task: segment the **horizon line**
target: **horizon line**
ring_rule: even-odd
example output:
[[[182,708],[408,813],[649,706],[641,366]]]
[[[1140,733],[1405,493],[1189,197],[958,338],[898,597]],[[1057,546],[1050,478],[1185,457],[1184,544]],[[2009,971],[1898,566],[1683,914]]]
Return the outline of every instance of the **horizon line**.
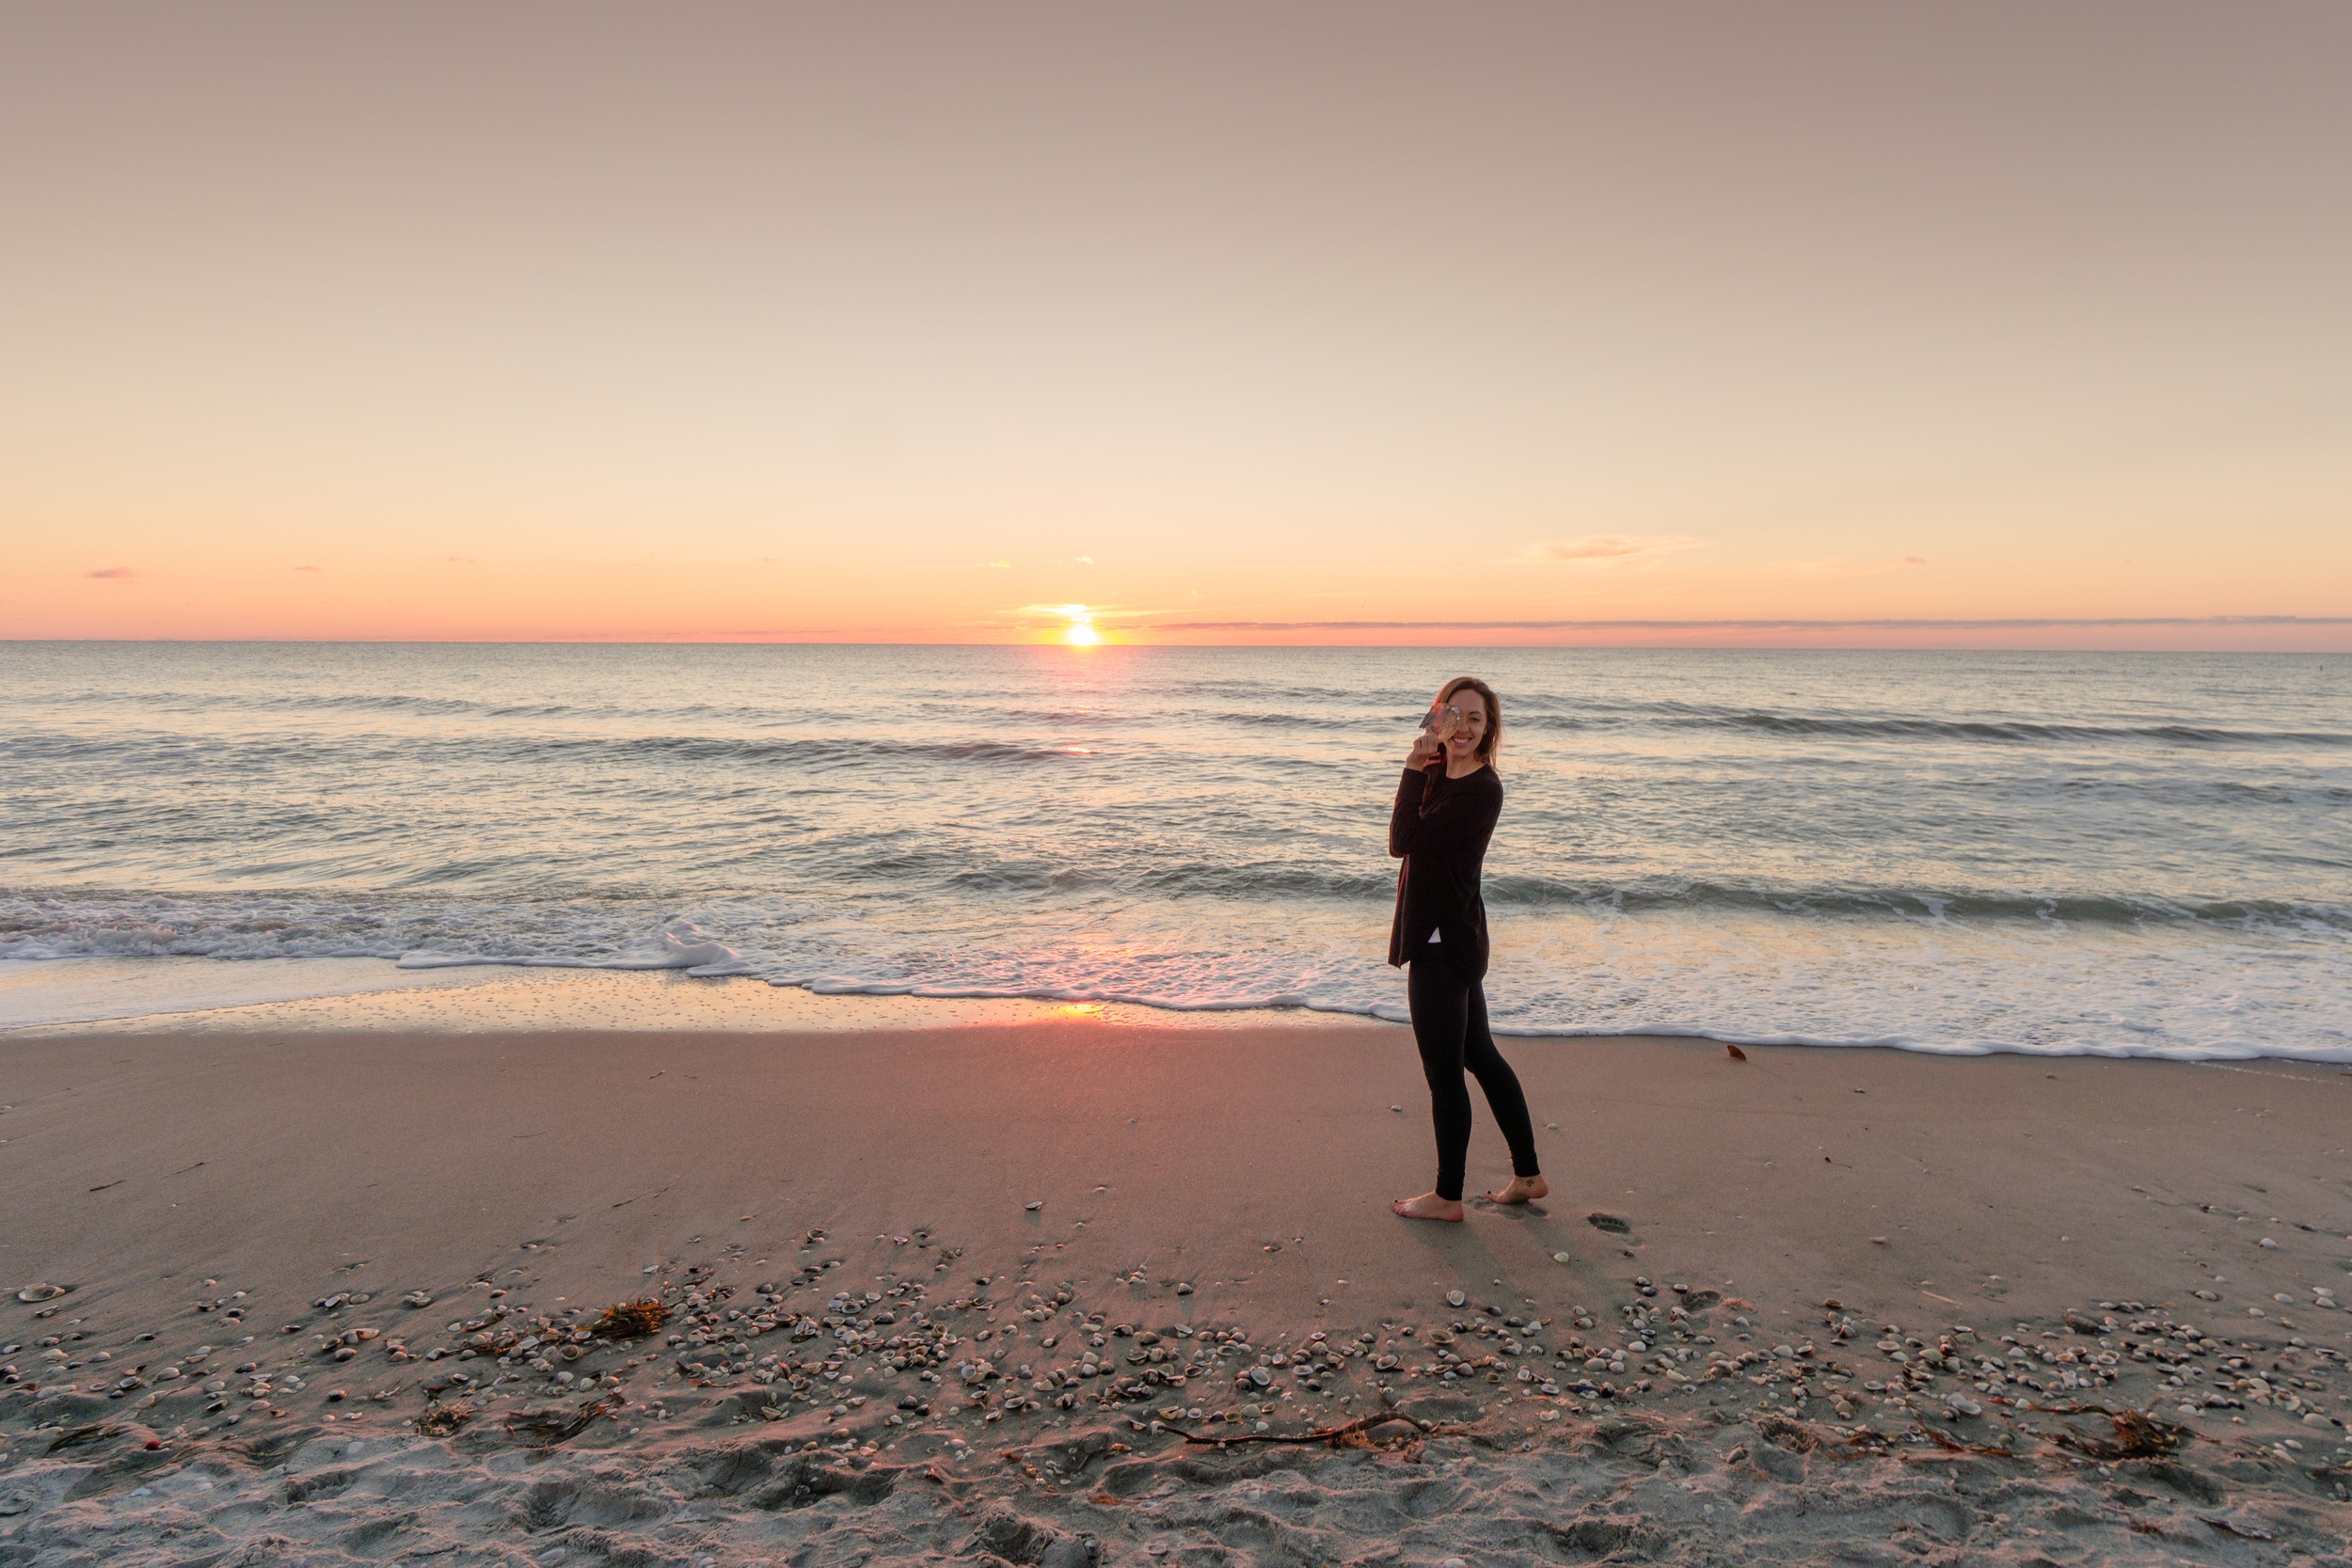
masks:
[[[1897,618],[1653,620],[1571,620],[1411,621],[1393,620],[1159,622],[1140,624],[1136,629],[1161,631],[1209,630],[2014,630],[2061,628],[2118,628],[2170,626],[2352,626],[2352,616],[2231,615],[2227,616],[2074,617],[2034,617],[1993,619]]]
[[[1450,633],[1725,634],[1763,637],[1830,633],[1879,634],[2190,629],[2352,627],[2352,615],[2265,615],[1956,618],[1527,619],[1471,621],[1339,620],[1326,621],[1140,621],[1116,627],[1104,647],[1461,647],[1481,645],[1421,641],[1324,641],[1330,633]],[[372,635],[50,637],[0,634],[0,644],[247,644],[273,645],[372,644],[427,646],[603,645],[628,646],[767,645],[902,647],[1054,646],[1052,637],[1023,636],[1042,628],[1003,628],[1011,635],[950,638],[843,636],[847,628],[738,628],[696,632],[568,633],[529,636],[424,636]],[[2342,654],[2352,648],[2283,648],[2001,646],[1976,641],[1892,645],[1873,640],[1836,643],[1809,641],[1794,645],[1803,651],[2104,652],[2233,652]],[[1790,651],[1787,643],[1661,643],[1644,641],[1621,642],[1496,642],[1495,648],[1556,647],[1645,650],[1677,647]],[[1315,641],[1212,642],[1159,641],[1215,632],[1293,636]],[[1155,641],[1127,641],[1136,633]]]
[[[1738,632],[1876,631],[2001,631],[2005,630],[2352,626],[2352,615],[2251,614],[2198,616],[1956,618],[1952,617],[1668,619],[1327,620],[1133,621],[1119,626],[1117,610],[1095,612],[1119,631],[1135,633],[1398,631],[1406,632],[1528,631],[1734,631]],[[836,627],[734,627],[697,632],[608,633],[586,631],[532,636],[272,635],[233,636],[46,636],[0,633],[0,643],[148,642],[262,642],[546,643],[631,642],[652,645],[771,640],[880,646],[1002,645],[1008,637],[852,639]],[[995,626],[1012,637],[1047,629],[1042,625]]]

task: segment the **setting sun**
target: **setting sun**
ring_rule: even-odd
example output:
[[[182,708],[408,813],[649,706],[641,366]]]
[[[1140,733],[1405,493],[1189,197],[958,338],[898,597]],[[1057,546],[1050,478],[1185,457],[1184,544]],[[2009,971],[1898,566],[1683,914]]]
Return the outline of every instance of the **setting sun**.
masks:
[[[1074,647],[1089,647],[1097,645],[1101,640],[1101,632],[1092,625],[1091,613],[1083,607],[1072,606],[1065,610],[1070,622],[1061,637],[1065,643]]]

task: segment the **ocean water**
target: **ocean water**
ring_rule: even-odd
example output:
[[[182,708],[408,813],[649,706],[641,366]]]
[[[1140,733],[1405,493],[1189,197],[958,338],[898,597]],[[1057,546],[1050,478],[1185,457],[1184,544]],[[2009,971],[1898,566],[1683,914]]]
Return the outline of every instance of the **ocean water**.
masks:
[[[0,962],[191,957],[217,960],[390,958],[408,968],[495,964],[679,969],[828,993],[1061,997],[1184,1009],[1300,1007],[1402,1018],[1403,979],[1383,961],[1395,868],[1383,848],[1388,806],[1416,719],[1445,676],[1481,673],[1504,697],[1506,808],[1486,865],[1497,1026],[1528,1034],[1659,1032],[1931,1051],[2352,1059],[2352,657],[1656,651],[0,643]]]

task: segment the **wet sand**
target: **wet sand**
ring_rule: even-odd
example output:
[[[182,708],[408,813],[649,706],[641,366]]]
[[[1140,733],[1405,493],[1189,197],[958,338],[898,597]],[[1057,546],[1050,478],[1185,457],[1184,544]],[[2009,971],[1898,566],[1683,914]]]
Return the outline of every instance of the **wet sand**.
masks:
[[[1509,1041],[1536,1115],[1550,1199],[1448,1227],[1398,1222],[1385,1204],[1429,1183],[1427,1102],[1406,1033],[1372,1025],[1195,1029],[1046,1023],[824,1033],[68,1032],[0,1042],[0,1281],[7,1284],[0,1537],[7,1560],[184,1560],[278,1538],[281,1560],[812,1560],[971,1550],[1015,1561],[1212,1553],[1218,1561],[1747,1556],[1797,1562],[1822,1554],[2169,1560],[2256,1550],[2342,1554],[2352,1282],[2352,1075],[2335,1068],[1750,1049],[1660,1038]],[[570,1341],[606,1307],[642,1295],[676,1314],[650,1339]],[[2087,1406],[2152,1413],[2169,1453],[2099,1460],[2114,1423]],[[1396,1413],[1411,1420],[1317,1445],[1260,1443]],[[1482,1107],[1471,1183],[1509,1174]],[[595,1413],[552,1447],[542,1427]]]

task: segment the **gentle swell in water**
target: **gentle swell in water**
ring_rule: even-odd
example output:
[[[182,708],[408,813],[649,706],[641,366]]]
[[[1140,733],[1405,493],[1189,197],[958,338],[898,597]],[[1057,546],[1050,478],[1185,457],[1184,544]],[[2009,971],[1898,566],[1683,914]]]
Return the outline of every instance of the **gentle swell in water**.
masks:
[[[1618,729],[1714,730],[1794,738],[1947,741],[2020,744],[2144,742],[2170,746],[2352,748],[2352,731],[2237,728],[2187,722],[2095,723],[1740,709],[1670,701],[1640,703],[1514,696],[1507,707],[1514,724],[1597,731]],[[402,693],[198,692],[130,693],[94,689],[72,694],[77,706],[163,713],[385,714],[389,716],[478,719],[489,721],[754,724],[773,721],[772,707],[716,703],[644,705],[498,702]],[[1184,690],[1184,696],[1241,695],[1344,704],[1346,714],[1319,714],[1308,706],[1201,707],[1180,702],[1171,707],[1188,724],[1269,730],[1345,731],[1361,729],[1366,694],[1311,688],[1252,689],[1242,683],[1210,682]],[[1118,718],[1116,709],[1027,708],[1010,705],[1002,711],[1011,721],[1081,725]],[[980,760],[1027,760],[1034,748],[977,746],[939,754]],[[627,737],[654,743],[698,741],[706,736]],[[887,739],[868,742],[886,755]]]
[[[2241,729],[2185,723],[2091,724],[1987,719],[1963,720],[1710,708],[1677,703],[1620,705],[1607,709],[1552,701],[1511,704],[1511,720],[1594,730],[1654,727],[1671,730],[1719,730],[1797,738],[1948,741],[2004,743],[2072,743],[2152,742],[2165,746],[2352,747],[2352,732]]]
[[[683,905],[708,906],[709,899],[611,898],[477,899],[372,894],[322,899],[267,893],[202,897],[85,888],[0,895],[0,960],[137,956],[234,958],[364,957],[644,967],[659,953]],[[2026,934],[2069,928],[2151,932],[2177,927],[2223,933],[2352,939],[2352,910],[2291,902],[2225,901],[2195,905],[2094,895],[2014,895],[1702,884],[1618,887],[1503,875],[1486,881],[1487,907],[1507,930],[1512,911],[1555,911],[1602,922],[1661,916],[1705,920],[1718,915],[1805,920],[1829,932],[1841,921]],[[1394,879],[1387,871],[1343,875],[1295,865],[1171,867],[1145,874],[1130,891],[1162,898],[1228,900],[1248,912],[1307,899],[1326,907],[1368,942],[1383,933]],[[908,853],[901,866],[959,894],[1049,902],[1074,893],[1117,898],[1121,889],[1088,867],[1013,863],[975,870],[942,855]],[[821,911],[806,902],[755,895],[727,906],[751,946]]]
[[[402,963],[679,967],[827,990],[1127,999],[1170,1007],[1297,1006],[1391,1015],[1400,998],[1383,946],[1394,871],[1382,839],[1404,745],[1439,679],[1476,672],[1504,693],[1506,808],[1486,869],[1499,958],[1488,990],[1497,1022],[1518,1031],[1675,1030],[1942,1048],[2326,1056],[2352,1039],[2352,661],[2328,657],[1596,654],[1558,650],[1108,650],[0,644],[0,959],[382,958]]]

